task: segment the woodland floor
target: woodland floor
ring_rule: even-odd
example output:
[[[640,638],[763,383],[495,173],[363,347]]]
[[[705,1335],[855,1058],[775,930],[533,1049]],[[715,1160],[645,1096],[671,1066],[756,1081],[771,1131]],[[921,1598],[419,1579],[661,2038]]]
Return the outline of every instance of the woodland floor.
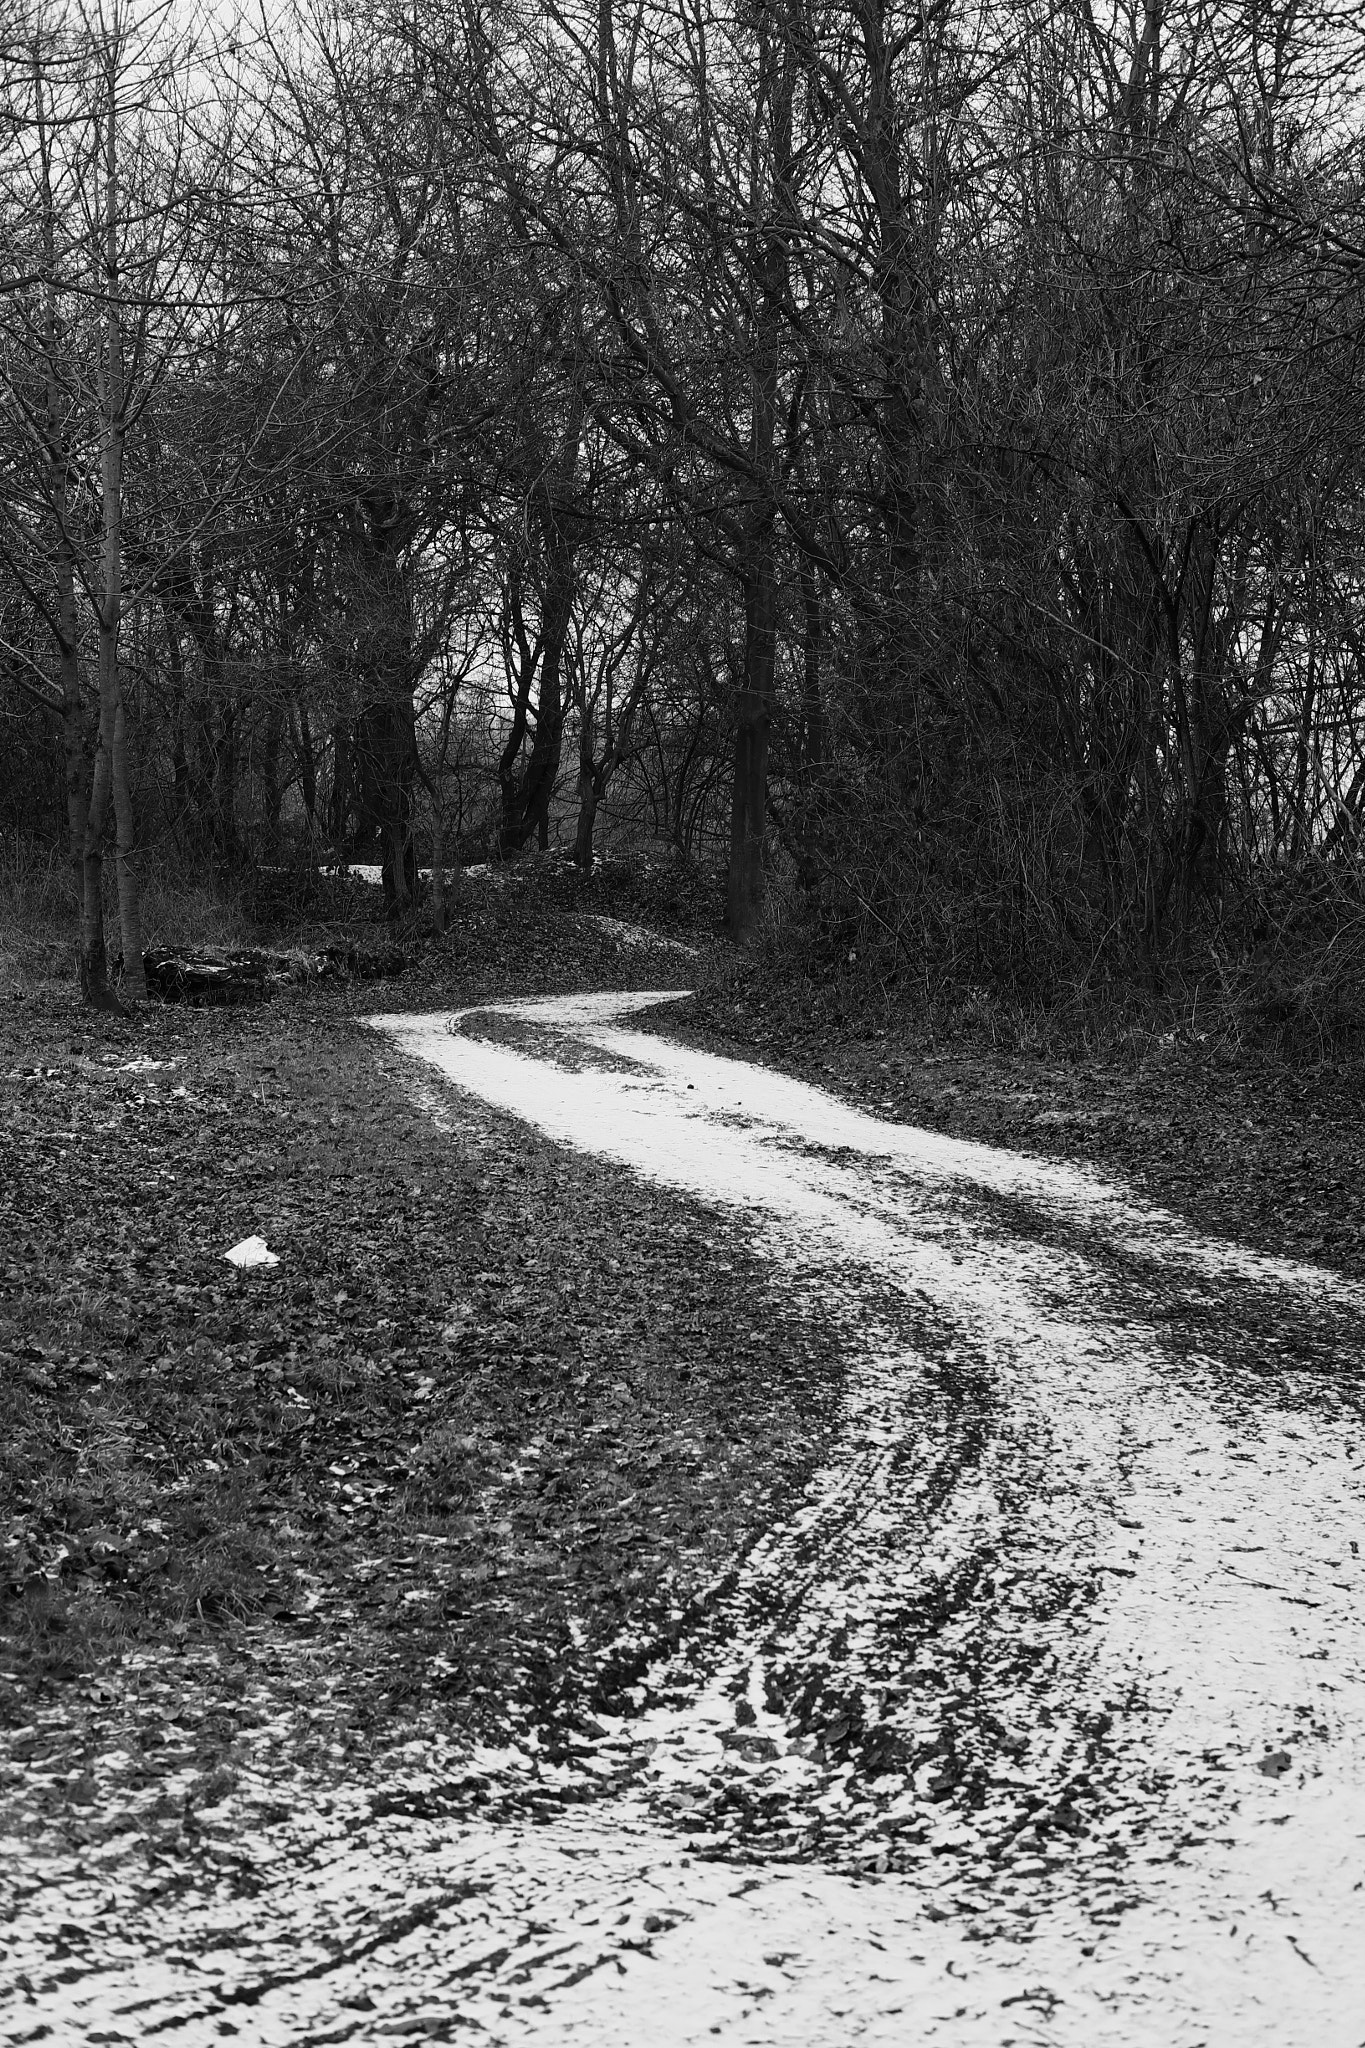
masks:
[[[802,1023],[790,998],[685,922],[659,937],[492,882],[457,905],[452,938],[415,947],[408,970],[383,986],[288,990],[263,1007],[207,1011],[151,1004],[130,1021],[89,1017],[69,980],[36,977],[0,994],[0,1503],[0,1835],[72,1848],[133,1826],[184,1850],[243,1775],[287,1801],[291,1771],[382,1784],[407,1747],[530,1728],[553,1756],[633,1677],[603,1655],[624,1630],[658,1646],[685,1626],[689,1605],[748,1546],[818,1458],[841,1387],[836,1343],[793,1310],[717,1213],[549,1144],[512,1119],[477,1108],[445,1136],[397,1082],[394,1053],[359,1021],[370,1010],[454,1007],[486,997],[612,987],[696,987],[656,1028],[811,1078],[872,1112],[1017,1149],[1092,1161],[1211,1232],[1365,1276],[1365,1130],[1359,1062],[1231,1055],[1179,1033],[1102,1056],[1025,1055],[831,1014]],[[281,1254],[278,1268],[238,1274],[222,1255],[254,1232]]]
[[[177,1826],[225,1790],[224,1761],[241,1732],[232,1701],[285,1687],[305,1750],[326,1745],[341,1776],[353,1755],[407,1740],[414,1715],[472,1735],[531,1717],[552,1746],[621,1680],[599,1657],[627,1613],[666,1633],[813,1456],[838,1374],[831,1347],[772,1299],[764,1274],[706,1213],[559,1151],[510,1121],[475,1110],[453,1138],[440,1135],[392,1079],[393,1054],[358,1021],[377,989],[286,996],[262,1007],[204,1010],[152,1005],[133,1021],[90,1021],[59,983],[0,1012],[6,1171],[0,1201],[0,1474],[1,1712],[9,1749],[5,1792],[56,1833],[99,1824],[91,1756],[130,1746],[146,1792],[175,1777]],[[643,950],[583,921],[558,921],[520,966],[534,986],[638,977]],[[428,952],[401,999],[452,1005],[481,990],[452,949]],[[222,1255],[254,1232],[281,1254],[278,1268],[239,1274]],[[650,948],[654,979],[684,956]]]

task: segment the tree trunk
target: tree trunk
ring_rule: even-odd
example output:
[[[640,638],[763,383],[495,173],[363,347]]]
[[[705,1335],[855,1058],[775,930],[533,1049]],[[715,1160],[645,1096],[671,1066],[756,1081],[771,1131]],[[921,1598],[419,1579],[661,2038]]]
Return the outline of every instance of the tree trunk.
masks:
[[[505,748],[501,769],[504,805],[500,850],[505,856],[520,849],[534,832],[542,851],[548,847],[550,809],[561,766],[564,720],[563,658],[570,627],[575,589],[575,539],[582,519],[577,507],[577,471],[583,428],[583,398],[576,391],[559,447],[536,481],[533,497],[544,565],[539,638],[539,683],[532,750],[523,775],[515,776],[515,757]],[[528,673],[524,626],[517,620],[524,676]],[[519,703],[521,734],[525,731],[525,702]]]
[[[550,809],[561,763],[564,717],[562,678],[563,653],[569,626],[573,589],[572,551],[563,545],[552,570],[546,595],[546,614],[534,737],[521,793],[520,844],[524,844],[534,829],[541,850],[548,849]]]
[[[907,659],[920,613],[924,505],[922,454],[928,379],[933,373],[930,328],[931,297],[925,269],[938,235],[935,195],[939,182],[933,119],[924,119],[920,137],[925,159],[909,170],[903,161],[909,134],[898,73],[905,44],[881,5],[858,10],[857,28],[866,70],[866,91],[856,132],[860,168],[870,201],[878,323],[875,401],[869,411],[877,442],[876,514],[881,529],[882,559],[871,591],[863,665],[879,687],[881,716],[902,717],[899,695],[912,671]],[[811,51],[819,76],[827,75],[825,53],[815,44]],[[909,194],[917,188],[923,196],[917,221]],[[921,18],[920,36],[931,35],[927,16]]]
[[[59,651],[62,694],[64,788],[70,861],[78,895],[80,891],[85,838],[89,765],[86,756],[87,719],[83,698],[78,654],[74,638],[74,596],[72,592],[72,639],[68,642],[65,626]],[[64,608],[59,592],[59,617]]]
[[[431,892],[432,926],[437,935],[445,933],[447,920],[444,875],[445,834],[439,806],[434,804],[431,840],[432,851]]]
[[[291,739],[299,770],[301,791],[310,837],[316,832],[316,763],[306,707],[302,700],[292,700],[290,706]]]
[[[69,532],[69,459],[58,370],[57,254],[55,205],[51,179],[51,156],[42,65],[35,47],[34,77],[41,187],[41,228],[45,271],[44,336],[46,379],[46,435],[53,530],[53,576],[62,710],[64,791],[69,855],[78,901],[83,892],[82,872],[88,800],[87,723],[82,691],[75,592],[75,552]]]
[[[568,530],[582,418],[576,410],[554,473],[543,482],[538,509],[546,565],[541,604],[538,689],[531,752],[523,772],[518,776],[510,738],[500,766],[504,807],[499,849],[504,858],[522,849],[534,833],[542,850],[548,848],[550,809],[561,766],[564,723],[563,659],[570,626],[575,585],[575,549]],[[519,693],[519,733],[524,736],[526,725],[524,691]],[[523,677],[527,676],[528,649],[521,629]]]
[[[178,839],[182,832],[187,842],[190,834],[190,768],[187,747],[187,714],[184,648],[177,616],[169,600],[163,598],[163,619],[166,633],[171,690],[171,748],[175,817]]]
[[[408,519],[402,500],[377,487],[366,500],[360,537],[362,578],[371,612],[360,655],[367,700],[356,730],[356,751],[361,772],[363,808],[368,826],[377,833],[381,849],[383,887],[388,916],[398,918],[417,902],[417,860],[413,826],[413,792],[416,768],[415,705],[413,682],[413,608],[412,569],[404,557]]]
[[[116,824],[116,871],[123,958],[122,994],[138,1001],[147,995],[143,958],[144,944],[140,910],[140,896],[135,864],[137,844],[130,788],[126,709],[120,692],[115,711],[111,767],[112,792]]]
[[[344,722],[337,722],[333,732],[332,769],[328,798],[327,818],[328,840],[339,851],[344,840],[353,800],[353,762],[354,746],[351,732]]]
[[[578,784],[578,810],[573,857],[576,865],[584,874],[590,873],[593,863],[593,843],[596,813],[599,799],[591,763],[580,761]]]
[[[413,750],[414,773],[427,793],[431,807],[431,906],[433,930],[439,935],[445,933],[447,918],[444,871],[445,849],[445,832],[444,813],[438,778],[444,763],[449,730],[449,704],[443,723],[436,777],[429,773],[415,744]]]
[[[232,863],[237,858],[236,821],[237,705],[224,697],[213,753],[212,798],[212,841],[215,852],[222,861]],[[223,664],[219,654],[218,673],[222,678]]]
[[[99,1003],[107,991],[107,963],[103,911],[103,849],[107,824],[113,738],[113,710],[101,688],[100,720],[93,767],[90,800],[87,808],[82,867],[81,984],[87,1000]]]
[[[358,796],[357,813],[361,840],[378,839],[386,908],[390,917],[399,917],[415,902],[417,890],[417,862],[412,820],[415,765],[412,699],[404,704],[397,693],[388,700],[368,703],[356,725],[352,750]]]
[[[767,767],[775,661],[775,586],[770,533],[760,539],[758,559],[746,591],[746,624],[744,682],[736,697],[730,855],[727,883],[727,928],[731,937],[741,943],[750,937],[756,925],[763,897]]]
[[[272,860],[278,859],[282,827],[281,819],[283,796],[280,761],[284,727],[284,708],[278,697],[273,697],[268,711],[263,738],[263,769],[265,784],[265,819],[268,851]]]
[[[821,662],[823,631],[823,616],[816,570],[804,556],[801,565],[801,582],[804,618],[803,677],[802,762],[806,768],[817,768],[823,760],[825,748],[824,723],[821,683]]]
[[[50,304],[48,320],[49,358],[47,427],[49,442],[53,515],[56,527],[53,566],[63,734],[63,773],[69,856],[78,891],[84,850],[87,803],[86,714],[82,691],[75,592],[75,559],[68,526],[68,456],[60,413],[60,397],[55,372],[56,327],[55,306]]]
[[[199,653],[202,697],[195,709],[196,742],[192,750],[188,790],[195,816],[193,838],[210,857],[230,864],[236,856],[237,705],[233,698],[218,612],[218,574],[216,548],[206,540],[199,549],[199,583],[187,571],[178,587],[180,615]]]
[[[401,819],[392,819],[388,825],[385,852],[382,867],[382,881],[386,903],[391,916],[399,917],[412,905],[416,895],[415,850],[411,847]]]
[[[736,699],[729,872],[727,880],[727,930],[736,943],[747,941],[756,925],[763,895],[766,822],[766,772],[775,676],[776,610],[774,477],[779,365],[779,338],[789,274],[788,211],[793,180],[792,108],[795,85],[792,42],[785,36],[770,38],[766,23],[760,33],[760,100],[771,124],[765,188],[756,172],[753,204],[768,216],[754,232],[749,254],[755,289],[750,378],[752,466],[755,498],[749,514],[744,579],[745,631],[743,682]]]
[[[117,40],[105,49],[103,323],[100,377],[103,438],[101,461],[102,533],[101,591],[98,612],[100,735],[95,784],[86,835],[85,894],[82,947],[83,981],[92,1000],[103,992],[107,978],[101,898],[102,844],[107,824],[107,799],[112,792],[116,823],[117,874],[125,992],[136,999],[146,995],[136,864],[136,841],[128,768],[127,724],[118,666],[122,611],[122,485],[126,427],[121,302],[117,87],[121,52]]]
[[[566,551],[567,559],[551,576],[546,592],[534,729],[529,759],[520,775],[505,748],[501,774],[503,806],[499,851],[504,858],[520,851],[534,834],[543,850],[548,845],[549,813],[561,763],[564,719],[561,667],[571,608],[573,581],[571,552]]]

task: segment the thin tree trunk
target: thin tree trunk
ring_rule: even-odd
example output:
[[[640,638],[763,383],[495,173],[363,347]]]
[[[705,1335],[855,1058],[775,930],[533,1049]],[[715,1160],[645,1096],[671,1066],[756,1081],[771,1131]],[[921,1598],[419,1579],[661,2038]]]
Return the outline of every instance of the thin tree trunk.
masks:
[[[327,823],[328,837],[335,851],[342,851],[353,800],[354,772],[354,739],[350,728],[343,722],[338,722],[333,730],[332,770],[329,790]]]
[[[238,851],[236,833],[237,731],[237,704],[225,695],[213,759],[213,810],[215,845],[221,859],[229,864],[235,862]],[[221,654],[218,659],[219,675],[223,673]]]
[[[87,809],[88,767],[86,756],[87,720],[82,688],[78,650],[75,638],[74,587],[58,588],[58,612],[62,635],[59,651],[62,701],[64,788],[70,862],[76,886],[80,891]]]
[[[771,40],[765,24],[760,58],[761,100],[769,110],[771,159],[767,191],[754,190],[753,199],[766,210],[767,220],[755,231],[750,250],[755,297],[751,395],[751,456],[755,476],[763,479],[748,518],[747,558],[744,564],[745,639],[743,685],[737,692],[726,922],[731,938],[742,944],[755,929],[763,895],[766,824],[766,772],[774,686],[777,612],[774,552],[775,507],[769,481],[774,471],[779,362],[779,330],[790,269],[786,220],[793,170],[792,115],[795,82],[791,41],[780,36]]]
[[[381,849],[383,889],[389,917],[399,917],[415,903],[417,891],[417,860],[413,829],[413,785],[416,764],[415,715],[410,693],[406,704],[398,698],[371,708],[376,712],[369,729]]]
[[[50,485],[56,529],[53,561],[63,733],[64,785],[69,851],[73,874],[79,888],[84,846],[87,803],[86,714],[82,691],[75,593],[75,558],[68,527],[67,456],[55,369],[56,328],[55,291],[50,295],[48,321],[48,431],[51,469]]]
[[[396,917],[402,915],[409,905],[409,892],[403,827],[399,821],[390,820],[387,833],[387,848],[384,861],[384,877],[391,884],[390,914]]]
[[[104,111],[104,309],[101,371],[103,427],[101,470],[102,520],[102,585],[98,619],[100,707],[100,750],[115,810],[117,874],[125,993],[136,999],[146,996],[136,865],[136,839],[128,767],[127,725],[118,667],[122,609],[122,492],[124,445],[126,431],[120,272],[117,102],[116,93],[120,52],[117,41],[105,46],[106,96]],[[87,828],[86,920],[99,913],[101,925],[98,943],[83,936],[83,953],[88,977],[96,989],[104,987],[105,970],[101,907],[97,890],[92,904],[88,866],[92,834]],[[106,806],[91,805],[97,847],[107,824]],[[92,971],[98,955],[98,977]]]
[[[437,935],[445,933],[447,923],[444,872],[445,833],[439,803],[433,802],[433,815],[431,837],[432,854],[431,889],[432,924]]]
[[[590,873],[593,863],[593,843],[598,796],[591,764],[580,761],[578,784],[578,810],[573,858],[576,865],[584,874]]]
[[[732,793],[730,861],[727,882],[727,926],[732,938],[742,942],[750,936],[756,925],[763,897],[766,824],[766,776],[775,657],[775,587],[771,534],[765,531],[759,538],[756,563],[745,593],[746,620],[744,685],[737,694]]]
[[[181,834],[188,836],[190,829],[190,770],[187,749],[187,714],[184,646],[177,618],[170,603],[163,600],[163,618],[167,641],[167,655],[171,687],[171,748],[177,841],[183,845]]]
[[[107,998],[107,963],[103,911],[103,853],[110,789],[110,773],[113,739],[113,710],[102,689],[99,726],[93,768],[90,800],[87,809],[82,865],[81,983],[86,999],[98,1005]]]
[[[1309,606],[1305,677],[1295,749],[1290,856],[1293,861],[1300,861],[1311,843],[1311,814],[1317,805],[1309,802],[1309,775],[1314,756],[1316,698],[1318,681],[1318,606],[1316,600],[1316,556],[1315,535],[1311,535],[1308,552],[1306,590]]]
[[[283,796],[280,762],[284,728],[284,708],[277,695],[271,699],[266,719],[263,740],[263,766],[265,785],[265,816],[268,852],[272,861],[278,859],[282,826],[281,819]]]
[[[53,572],[62,712],[64,791],[70,861],[78,899],[82,894],[87,808],[86,713],[83,699],[75,593],[75,555],[68,524],[69,459],[58,372],[57,262],[54,201],[42,62],[35,44],[34,79],[41,181],[42,231],[45,273],[44,340],[46,363],[46,433],[53,526]]]
[[[316,762],[306,706],[301,700],[294,700],[290,707],[291,736],[299,769],[301,791],[310,838],[316,835],[316,812],[317,790]]]
[[[570,619],[573,590],[573,551],[556,537],[556,557],[547,589],[544,643],[541,661],[534,737],[522,795],[521,844],[534,829],[541,850],[548,849],[550,808],[561,764],[564,717],[562,666]]]
[[[809,768],[819,767],[824,757],[824,718],[821,685],[821,661],[823,630],[823,617],[816,569],[804,556],[801,565],[801,583],[805,626],[803,652],[803,717],[802,744],[803,764]]]
[[[511,692],[511,719],[498,762],[500,804],[499,855],[505,857],[517,849],[520,815],[519,792],[519,765],[530,721],[531,692],[541,649],[540,635],[532,646],[527,631],[521,595],[523,572],[515,555],[508,565],[504,599],[502,633],[505,669],[510,679],[515,673],[515,682]]]
[[[582,432],[582,405],[576,399],[557,459],[538,491],[537,512],[544,548],[545,570],[538,641],[539,669],[534,735],[524,774],[517,778],[511,738],[502,758],[503,820],[500,850],[504,857],[520,850],[534,832],[541,850],[548,849],[550,809],[561,766],[564,723],[564,652],[569,633],[575,589],[575,477]],[[519,746],[525,731],[525,709],[521,704]],[[524,628],[519,628],[519,643],[525,648]]]
[[[144,945],[136,861],[137,843],[130,787],[126,709],[120,692],[115,712],[111,766],[112,790],[116,824],[116,873],[123,956],[123,994],[136,1000],[144,999],[147,992],[143,957]]]

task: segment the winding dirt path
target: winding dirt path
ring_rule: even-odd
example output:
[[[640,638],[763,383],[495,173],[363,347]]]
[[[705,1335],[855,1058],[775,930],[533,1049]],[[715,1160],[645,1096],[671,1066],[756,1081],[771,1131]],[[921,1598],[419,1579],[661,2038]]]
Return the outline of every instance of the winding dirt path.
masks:
[[[568,1763],[513,1750],[427,1763],[379,1816],[362,1802],[299,1815],[294,1850],[263,1866],[258,1897],[144,1905],[121,1931],[99,1983],[85,1977],[49,1999],[47,2039],[220,2041],[232,2028],[254,2043],[450,2038],[595,2044],[930,2042],[1136,2048],[1360,2048],[1365,2034],[1365,1661],[1361,1291],[1323,1270],[1266,1259],[1207,1237],[1084,1171],[876,1121],[802,1084],[628,1028],[650,994],[513,1003],[458,1016],[377,1017],[437,1120],[458,1119],[461,1091],[524,1118],[549,1136],[713,1204],[758,1238],[788,1286],[844,1331],[848,1364],[840,1426],[803,1496],[664,1643],[622,1640],[614,1657],[621,1703]],[[94,1910],[99,1872],[64,1874],[64,1911]]]

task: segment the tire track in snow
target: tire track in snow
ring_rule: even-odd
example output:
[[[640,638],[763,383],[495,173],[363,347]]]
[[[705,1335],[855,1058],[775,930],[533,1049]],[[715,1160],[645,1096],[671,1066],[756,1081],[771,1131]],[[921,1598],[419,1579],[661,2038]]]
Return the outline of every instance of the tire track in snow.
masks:
[[[749,1847],[913,1871],[931,1855],[934,1889],[985,1938],[1061,1916],[1115,1949],[1153,1913],[1176,1954],[1201,1923],[1238,1943],[1245,2009],[1300,2014],[1313,1993],[1283,1980],[1287,1952],[1349,1983],[1339,1943],[1365,1877],[1365,1659],[1357,1604],[1360,1486],[1348,1433],[1285,1402],[1271,1374],[1253,1410],[1228,1389],[1256,1377],[1256,1361],[1238,1355],[1237,1302],[1312,1321],[1331,1352],[1358,1374],[1361,1291],[1324,1272],[1207,1238],[1092,1172],[881,1124],[797,1083],[620,1028],[618,1017],[642,996],[499,1006],[496,1044],[479,1038],[480,1020],[385,1020],[400,1045],[552,1136],[749,1214],[777,1260],[856,1320],[869,1290],[931,1327],[920,1351],[857,1330],[843,1441],[792,1523],[757,1548],[705,1643],[685,1644],[635,1700],[628,1741],[658,1743],[634,1793],[666,1790],[694,1826],[737,1749],[768,1751],[748,1777]],[[891,1769],[921,1760],[915,1796],[886,1787],[851,1827],[802,1831],[794,1818],[828,1796],[792,1711],[832,1641],[858,1678],[859,1734],[877,1736]],[[923,1425],[924,1394],[946,1349],[993,1378],[998,1412],[950,1498],[923,1516],[890,1447],[913,1443],[921,1475],[941,1449]],[[1227,1299],[1233,1362],[1181,1356],[1164,1333],[1182,1304]],[[1170,1984],[1164,1965],[1149,1966],[1158,2010],[1208,2024],[1198,1956]],[[972,1565],[997,1571],[977,1609],[948,1597],[936,1657],[925,1655],[924,1593],[973,1579]],[[783,1606],[804,1534],[814,1533],[821,1565]],[[950,1766],[934,1777],[922,1737],[936,1734]],[[834,1511],[852,1490],[865,1506],[853,1525]],[[1237,1560],[1274,1557],[1273,1576],[1256,1579]],[[1032,1214],[1033,1232],[1009,1234],[1010,1207]],[[966,1702],[953,1695],[954,1666],[973,1672]],[[909,1616],[909,1655],[897,1657],[897,1620]],[[612,1063],[608,1074],[582,1064],[585,1046]],[[1103,1261],[1071,1247],[1069,1238],[1106,1249]]]
[[[1361,1294],[1328,1274],[1206,1239],[1089,1172],[882,1124],[796,1083],[621,1028],[648,995],[509,1005],[478,1016],[374,1019],[418,1066],[570,1143],[733,1211],[818,1314],[842,1319],[850,1361],[840,1436],[789,1518],[753,1547],[674,1642],[624,1642],[598,1738],[561,1766],[518,1751],[437,1762],[381,1815],[341,1801],[319,1821],[300,1786],[299,1851],[262,1870],[257,1900],[132,1903],[98,1981],[49,1982],[45,2020],[59,2040],[219,2040],[225,2020],[257,2044],[415,2036],[627,2046],[723,2040],[836,2048],[853,2041],[1185,2048],[1357,2048],[1365,2031],[1353,1945],[1365,1872],[1365,1670],[1359,1600],[1360,1463],[1350,1450],[1357,1388],[1333,1417],[1322,1375],[1262,1371],[1259,1332],[1310,1320],[1321,1356],[1358,1372]],[[67,1911],[95,1910],[101,1873],[67,1872]],[[1197,1311],[1202,1353],[1181,1346],[1182,1316]],[[393,1938],[358,1955],[381,1921]]]

